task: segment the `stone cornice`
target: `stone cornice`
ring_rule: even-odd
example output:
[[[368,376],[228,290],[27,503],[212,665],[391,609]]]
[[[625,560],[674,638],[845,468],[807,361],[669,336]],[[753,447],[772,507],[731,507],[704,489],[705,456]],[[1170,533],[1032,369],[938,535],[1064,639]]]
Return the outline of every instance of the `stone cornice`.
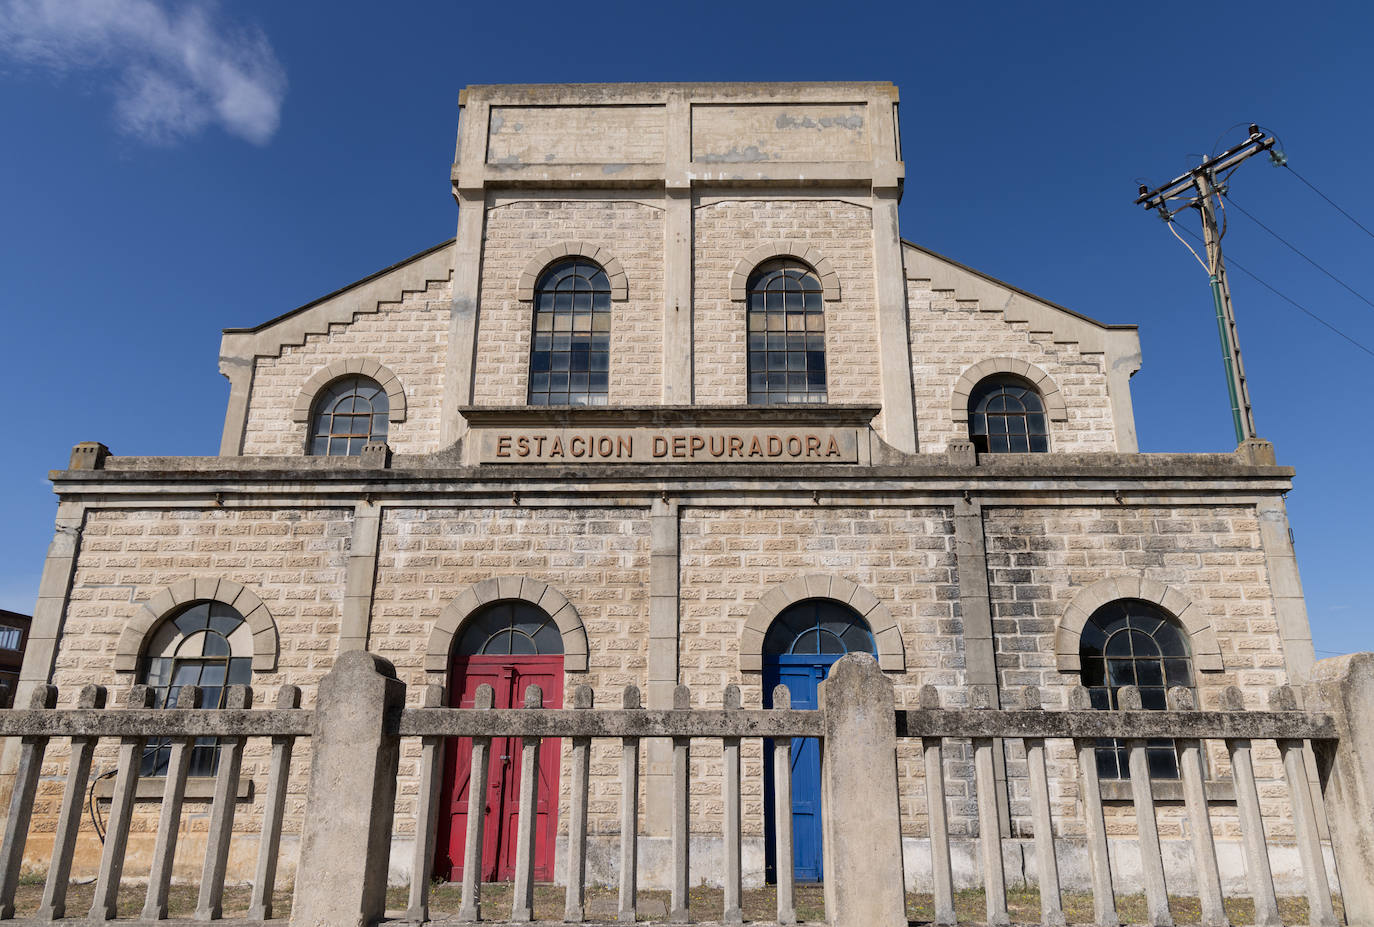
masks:
[[[770,406],[733,405],[723,406],[682,405],[577,407],[469,406],[458,409],[472,427],[495,425],[534,427],[543,426],[576,427],[595,425],[636,426],[644,425],[683,426],[736,425],[754,427],[793,425],[855,426],[868,425],[881,409],[877,406],[850,404],[799,404]]]

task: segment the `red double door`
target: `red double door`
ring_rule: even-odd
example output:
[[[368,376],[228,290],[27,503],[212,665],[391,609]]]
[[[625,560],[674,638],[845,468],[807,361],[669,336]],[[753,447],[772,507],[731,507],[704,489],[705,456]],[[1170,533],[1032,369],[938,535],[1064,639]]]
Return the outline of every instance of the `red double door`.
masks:
[[[450,706],[472,708],[479,685],[488,684],[494,689],[494,708],[522,708],[526,689],[530,684],[541,686],[544,708],[562,708],[563,656],[461,656],[453,658],[450,674]],[[514,879],[521,772],[520,738],[493,738],[490,749],[486,795],[477,806],[485,816],[481,881],[505,881]],[[455,739],[448,741],[436,854],[435,875],[455,882],[462,878],[468,814],[475,812],[470,792],[472,749],[470,739]],[[561,740],[546,737],[540,747],[534,867],[535,881],[553,881]]]

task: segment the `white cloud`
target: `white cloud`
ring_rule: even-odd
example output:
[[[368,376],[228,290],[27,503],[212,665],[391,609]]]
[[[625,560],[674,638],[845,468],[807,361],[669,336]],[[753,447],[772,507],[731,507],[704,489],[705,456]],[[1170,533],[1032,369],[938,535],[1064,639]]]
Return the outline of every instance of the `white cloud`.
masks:
[[[261,29],[228,23],[216,3],[185,3],[167,8],[156,0],[0,0],[0,53],[20,63],[42,67],[60,74],[86,70],[115,71],[119,77],[109,84],[115,96],[115,116],[122,130],[150,143],[167,144],[191,136],[214,122],[230,133],[258,145],[266,144],[277,130],[286,86],[285,72]]]

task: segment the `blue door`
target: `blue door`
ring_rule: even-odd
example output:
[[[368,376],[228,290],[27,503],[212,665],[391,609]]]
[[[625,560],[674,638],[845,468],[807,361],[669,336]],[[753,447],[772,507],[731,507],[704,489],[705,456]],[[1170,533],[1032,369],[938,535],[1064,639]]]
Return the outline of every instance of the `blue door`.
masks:
[[[818,599],[801,602],[789,607],[776,618],[765,639],[764,678],[764,707],[772,707],[773,688],[779,684],[787,686],[793,709],[812,710],[818,709],[818,685],[827,677],[832,665],[845,653],[853,651],[874,652],[873,636],[862,618],[846,606],[836,602]],[[793,738],[791,751],[793,852],[794,879],[799,882],[817,882],[823,880],[820,756],[820,742],[814,738]],[[765,771],[766,864],[770,880],[776,878],[776,859],[773,769],[770,746]]]

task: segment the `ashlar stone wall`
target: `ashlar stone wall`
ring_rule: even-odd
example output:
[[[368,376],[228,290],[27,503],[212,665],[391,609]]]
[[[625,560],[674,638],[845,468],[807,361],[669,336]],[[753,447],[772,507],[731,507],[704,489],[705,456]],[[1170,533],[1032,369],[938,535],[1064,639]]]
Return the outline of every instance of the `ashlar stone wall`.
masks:
[[[243,445],[244,455],[305,456],[309,423],[293,422],[292,411],[308,381],[318,371],[338,361],[356,358],[375,359],[391,370],[401,382],[408,405],[405,421],[389,423],[387,442],[397,453],[428,453],[439,449],[441,399],[449,333],[451,282],[432,282],[424,292],[407,292],[398,303],[384,303],[376,313],[356,313],[350,323],[331,324],[327,334],[310,334],[302,345],[286,346],[279,357],[260,357],[256,359]]]
[[[542,200],[527,198],[515,203],[495,205],[488,209],[481,272],[474,403],[478,405],[522,406],[526,404],[534,304],[517,300],[519,279],[532,259],[546,247],[563,242],[588,242],[607,249],[622,264],[628,284],[628,300],[612,302],[609,405],[657,404],[661,402],[663,353],[663,209],[631,201],[581,200]]]
[[[1051,452],[1116,451],[1116,441],[1103,354],[1083,353],[1077,343],[1056,341],[1053,332],[1031,332],[1029,322],[1006,322],[1000,309],[957,298],[954,292],[931,290],[923,281],[908,281],[907,290],[914,393],[920,449],[924,452],[943,452],[950,438],[968,438],[967,426],[954,421],[950,404],[956,386],[965,370],[984,360],[1004,357],[1026,361],[1047,373],[1063,395],[1069,419],[1049,422]]]
[[[570,707],[575,686],[592,685],[596,706],[619,707],[625,685],[645,686],[647,679],[649,531],[648,508],[610,507],[544,508],[506,507],[388,509],[382,522],[370,648],[393,662],[407,688],[408,703],[416,704],[422,684],[449,682],[445,675],[424,672],[425,647],[435,620],[453,597],[471,585],[494,576],[523,575],[545,582],[569,598],[583,621],[589,645],[589,671],[565,673],[563,703]],[[599,740],[594,744],[589,823],[593,833],[618,832],[618,745]],[[418,744],[404,744],[398,796],[398,834],[412,835],[419,778]],[[561,776],[560,832],[566,833],[570,784],[566,775]],[[565,766],[570,743],[562,744]]]
[[[801,240],[820,251],[831,263],[840,277],[841,300],[825,303],[828,400],[832,403],[880,403],[872,217],[869,208],[842,200],[739,199],[700,205],[694,210],[694,352],[695,402],[704,405],[745,405],[748,390],[746,303],[730,299],[730,278],[739,262],[757,247],[770,242]]]
[[[332,666],[336,653],[345,568],[352,530],[352,508],[241,509],[228,507],[174,510],[101,509],[87,513],[64,634],[52,680],[60,689],[59,707],[74,707],[81,686],[90,683],[108,686],[112,703],[119,705],[135,676],[113,671],[115,646],[126,623],[157,593],[183,579],[227,578],[247,586],[265,603],[277,626],[280,647],[276,670],[253,672],[254,708],[273,707],[278,686],[288,682],[302,687],[304,706],[313,708],[316,684]],[[255,782],[251,800],[240,802],[235,821],[236,838],[230,877],[247,879],[251,875],[270,755],[268,738],[250,738],[244,751],[243,778]],[[27,859],[47,865],[71,746],[60,737],[49,744],[34,812],[35,832],[26,849]],[[198,878],[209,820],[208,783],[193,780],[183,815],[183,840],[178,852],[177,877]],[[135,877],[146,873],[152,853],[160,801],[151,797],[137,803],[125,872]],[[294,756],[284,843],[290,860],[303,816],[309,765],[309,749],[304,743]],[[86,814],[73,870],[78,877],[95,873],[101,844]],[[105,739],[96,750],[93,775],[114,771],[118,742]],[[148,780],[158,796],[161,780]]]
[[[1081,683],[1077,673],[1059,673],[1055,659],[1054,634],[1064,610],[1081,589],[1101,579],[1122,576],[1148,578],[1180,591],[1212,623],[1223,656],[1222,672],[1194,672],[1195,688],[1202,709],[1220,709],[1224,687],[1240,686],[1249,709],[1263,709],[1270,688],[1288,682],[1255,510],[1244,505],[1153,506],[1006,507],[986,509],[984,519],[998,670],[1008,707],[1016,707],[1016,694],[1023,685],[1039,685],[1047,708],[1066,708],[1068,688]],[[1067,741],[1049,744],[1051,787],[1057,817],[1078,833],[1076,762]],[[1022,833],[1030,834],[1029,803],[1023,756],[1018,745],[1009,752],[1009,777],[1012,781],[1014,826]],[[1281,789],[1260,792],[1268,831],[1273,838],[1292,838],[1286,793]],[[1283,778],[1274,744],[1259,742],[1254,750],[1257,776]],[[1183,810],[1180,804],[1162,806],[1159,820],[1162,838],[1185,838]],[[1109,828],[1117,835],[1134,834],[1134,813],[1127,802],[1108,806]],[[1213,821],[1218,838],[1239,839],[1233,805],[1216,807]],[[1222,744],[1212,743],[1208,759],[1211,778],[1229,779],[1229,766]]]
[[[725,685],[738,683],[746,709],[763,705],[762,676],[739,672],[739,633],[756,602],[771,588],[803,574],[820,573],[844,577],[872,593],[888,608],[901,631],[906,650],[906,672],[887,674],[896,687],[897,707],[916,707],[919,685],[937,685],[951,702],[962,698],[963,657],[951,508],[831,507],[827,508],[750,507],[731,508],[683,507],[680,528],[681,561],[680,678],[693,689],[693,707],[720,707]],[[694,830],[719,833],[721,757],[719,744],[694,745],[692,774]],[[743,820],[746,835],[763,834],[762,753],[759,742],[746,742],[741,749],[745,780]],[[899,746],[904,827],[914,834],[924,823],[922,793],[911,787],[922,772],[919,750],[913,741]],[[951,809],[968,799],[967,783],[950,775]]]

